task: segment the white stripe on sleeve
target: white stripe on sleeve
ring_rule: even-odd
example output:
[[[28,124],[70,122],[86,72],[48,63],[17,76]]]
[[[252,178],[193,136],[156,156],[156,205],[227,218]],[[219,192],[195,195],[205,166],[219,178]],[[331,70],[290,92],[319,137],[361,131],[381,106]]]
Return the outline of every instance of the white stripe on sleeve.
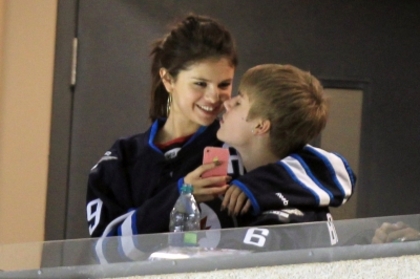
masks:
[[[320,206],[326,206],[330,204],[330,197],[328,193],[317,185],[317,183],[313,181],[311,177],[307,174],[305,169],[298,160],[290,156],[288,156],[280,161],[284,167],[288,170],[293,179],[301,185],[311,190],[311,191],[318,200]]]
[[[112,221],[105,229],[102,235],[98,240],[98,241],[95,246],[95,251],[100,263],[103,264],[108,263],[104,254],[103,247],[103,243],[111,230],[120,223],[128,216],[132,214],[132,212],[130,212],[120,216]]]
[[[139,250],[135,245],[133,237],[133,229],[132,231],[133,222],[132,218],[135,213],[134,209],[122,224],[121,227],[121,244],[122,250],[125,255],[126,256],[132,260],[137,260],[142,258],[144,254],[144,253]]]
[[[331,170],[335,172],[335,175],[337,179],[338,186],[344,191],[345,197],[342,202],[345,203],[352,193],[352,182],[346,167],[341,157],[333,153],[328,152],[322,149],[313,147],[311,146],[307,146],[313,150],[317,153],[321,155],[331,166]]]

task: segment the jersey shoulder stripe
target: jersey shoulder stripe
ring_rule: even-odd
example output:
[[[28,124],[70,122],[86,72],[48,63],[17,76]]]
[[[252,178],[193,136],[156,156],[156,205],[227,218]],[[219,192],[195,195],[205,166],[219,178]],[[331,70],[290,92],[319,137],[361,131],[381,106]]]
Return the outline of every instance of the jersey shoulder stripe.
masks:
[[[299,185],[311,192],[316,200],[317,204],[321,206],[325,206],[329,205],[330,201],[330,195],[324,189],[320,188],[318,184],[309,176],[301,162],[292,156],[288,156],[277,163],[282,166],[283,166],[285,170],[289,173],[290,177]]]
[[[345,203],[352,193],[354,182],[353,184],[352,173],[349,173],[348,169],[349,169],[346,165],[344,158],[333,153],[327,152],[319,148],[316,148],[308,145],[304,148],[318,157],[323,161],[329,172],[334,182],[338,188],[343,193],[344,197],[343,203]]]
[[[293,154],[290,156],[299,161],[299,162],[305,171],[306,173],[312,180],[316,185],[323,190],[329,195],[330,199],[333,199],[333,195],[315,176],[312,172],[310,168],[303,158],[299,155],[295,154]]]

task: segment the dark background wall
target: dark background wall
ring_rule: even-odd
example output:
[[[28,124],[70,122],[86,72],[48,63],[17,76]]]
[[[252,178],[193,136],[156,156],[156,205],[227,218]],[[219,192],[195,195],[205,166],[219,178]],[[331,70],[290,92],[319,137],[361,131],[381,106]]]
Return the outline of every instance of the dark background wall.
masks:
[[[228,27],[236,38],[239,48],[240,65],[237,69],[235,87],[241,74],[249,67],[263,63],[289,63],[311,72],[325,82],[326,86],[364,89],[360,157],[357,189],[357,217],[366,217],[418,213],[420,209],[418,202],[420,173],[417,169],[420,164],[420,114],[417,107],[420,102],[420,53],[420,1],[346,1],[326,0],[320,1],[300,0],[258,1],[230,0],[186,1],[123,0],[81,1],[59,0],[53,109],[46,228],[46,240],[86,237],[85,204],[86,183],[89,170],[117,138],[145,130],[149,123],[147,117],[149,97],[149,57],[150,43],[165,32],[167,24],[191,11],[216,17]],[[75,87],[69,86],[71,66],[72,38],[78,36],[77,81]]]

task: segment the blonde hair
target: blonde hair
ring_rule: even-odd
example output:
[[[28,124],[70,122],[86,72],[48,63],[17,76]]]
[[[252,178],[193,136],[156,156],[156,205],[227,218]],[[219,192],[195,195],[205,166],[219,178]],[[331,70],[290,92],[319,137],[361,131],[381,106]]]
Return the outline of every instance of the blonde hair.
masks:
[[[319,80],[307,72],[305,72],[291,65],[265,64],[251,68],[247,71],[242,78],[239,86],[239,90],[248,96],[251,103],[251,107],[248,115],[248,119],[259,117],[270,121],[271,125],[270,132],[270,145],[272,152],[281,158],[298,149],[302,148],[319,134],[325,127],[328,115],[328,110],[327,99],[324,93],[323,88]]]

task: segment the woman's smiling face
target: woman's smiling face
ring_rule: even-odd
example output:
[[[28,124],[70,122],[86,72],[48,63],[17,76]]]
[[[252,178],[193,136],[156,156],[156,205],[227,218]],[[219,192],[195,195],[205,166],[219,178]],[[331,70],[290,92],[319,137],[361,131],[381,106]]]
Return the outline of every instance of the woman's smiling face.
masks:
[[[223,102],[229,99],[231,95],[234,72],[234,67],[230,65],[229,61],[225,58],[215,59],[204,60],[193,64],[184,70],[180,71],[176,79],[171,78],[170,82],[166,81],[165,85],[168,91],[172,96],[172,103],[169,117],[174,117],[183,121],[192,122],[204,126],[210,125],[217,117],[223,108]]]

